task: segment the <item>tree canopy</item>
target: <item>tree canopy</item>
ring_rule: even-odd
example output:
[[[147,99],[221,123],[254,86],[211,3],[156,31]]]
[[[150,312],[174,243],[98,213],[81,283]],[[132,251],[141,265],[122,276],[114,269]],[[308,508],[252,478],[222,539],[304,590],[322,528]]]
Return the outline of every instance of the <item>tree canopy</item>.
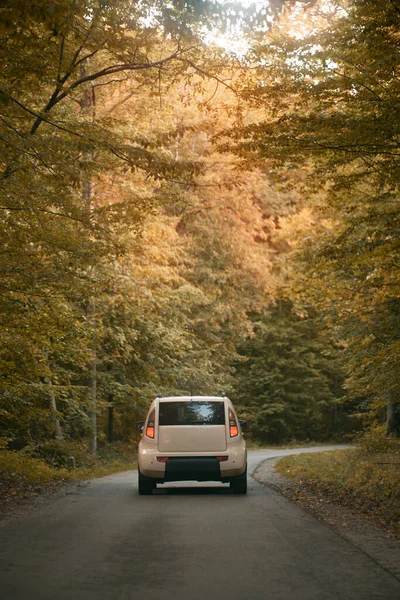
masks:
[[[284,21],[262,41],[254,41],[253,58],[258,74],[255,84],[243,92],[261,111],[257,122],[232,130],[229,151],[235,151],[245,163],[254,162],[267,166],[272,177],[293,186],[295,170],[301,170],[306,174],[298,188],[320,216],[320,227],[304,232],[303,263],[296,289],[314,300],[325,313],[327,321],[348,344],[349,366],[347,386],[351,394],[369,401],[370,415],[379,415],[387,404],[391,432],[398,426],[393,421],[393,404],[399,404],[399,356],[398,183],[399,179],[398,138],[399,54],[398,50],[399,8],[393,1],[376,2],[355,0],[347,2],[331,2],[327,12],[313,10],[308,16],[307,33],[296,36]]]
[[[398,352],[397,129],[397,28],[400,15],[395,4],[351,1],[345,3],[275,2],[259,12],[228,3],[198,2],[59,0],[52,2],[4,2],[0,9],[1,212],[0,217],[1,444],[28,452],[54,455],[54,445],[89,439],[94,453],[97,439],[132,439],[135,420],[155,393],[231,393],[252,423],[255,437],[271,441],[340,435],[347,427],[339,402],[345,393],[369,415],[380,417],[386,405],[390,432],[395,432],[398,400]],[[250,54],[238,56],[209,41],[211,35],[235,27],[249,35]],[[304,20],[303,35],[293,35],[293,19]]]

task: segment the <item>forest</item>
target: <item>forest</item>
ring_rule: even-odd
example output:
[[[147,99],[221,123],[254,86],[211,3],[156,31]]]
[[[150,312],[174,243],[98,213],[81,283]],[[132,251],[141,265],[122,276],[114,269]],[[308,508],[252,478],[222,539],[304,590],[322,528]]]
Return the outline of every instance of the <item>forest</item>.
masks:
[[[399,238],[400,114],[400,2],[396,0],[283,0],[235,3],[209,0],[4,0],[0,6],[0,180],[0,448],[62,466],[71,454],[82,460],[113,444],[136,444],[135,425],[156,395],[227,394],[249,425],[249,437],[260,444],[339,440],[364,435],[400,436]]]

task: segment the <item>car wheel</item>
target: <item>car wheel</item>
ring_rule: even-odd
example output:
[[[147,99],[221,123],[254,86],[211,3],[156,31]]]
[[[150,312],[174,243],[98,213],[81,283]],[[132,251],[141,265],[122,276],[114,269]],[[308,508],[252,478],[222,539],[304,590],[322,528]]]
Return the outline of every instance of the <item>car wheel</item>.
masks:
[[[230,487],[232,490],[234,494],[246,494],[247,492],[247,465],[246,468],[245,472],[241,475],[232,479],[230,483]]]
[[[141,473],[140,469],[138,469],[138,489],[139,495],[151,495],[154,488],[155,489],[156,488],[156,484],[153,479],[145,476]]]

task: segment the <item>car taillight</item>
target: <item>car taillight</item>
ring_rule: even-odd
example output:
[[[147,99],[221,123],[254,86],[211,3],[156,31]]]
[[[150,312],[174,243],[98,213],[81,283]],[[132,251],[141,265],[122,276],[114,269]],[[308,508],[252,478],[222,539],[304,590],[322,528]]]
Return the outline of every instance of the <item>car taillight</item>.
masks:
[[[146,428],[146,436],[150,438],[154,439],[155,433],[155,429],[153,424],[151,423],[149,423]]]
[[[148,417],[145,432],[146,437],[153,439],[155,438],[155,410],[152,410]]]
[[[217,458],[219,462],[223,462],[227,461],[229,457],[227,456],[218,456],[215,458]]]
[[[231,425],[230,428],[230,437],[234,437],[238,435],[238,427],[235,425]]]
[[[157,458],[157,462],[164,463],[166,463],[168,461],[168,457],[159,456],[155,457]]]
[[[232,411],[231,409],[229,412],[229,419],[230,433],[230,437],[234,437],[238,436],[239,432],[238,425],[235,416]]]

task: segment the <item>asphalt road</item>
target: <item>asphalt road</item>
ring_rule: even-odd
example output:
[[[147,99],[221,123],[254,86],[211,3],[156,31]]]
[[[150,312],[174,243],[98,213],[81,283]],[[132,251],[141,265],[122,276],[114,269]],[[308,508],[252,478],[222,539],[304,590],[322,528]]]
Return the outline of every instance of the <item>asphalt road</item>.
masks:
[[[149,497],[137,495],[137,472],[128,472],[96,480],[70,494],[53,499],[5,523],[0,529],[0,600],[133,600],[146,598],[156,600],[400,600],[400,582],[364,554],[324,525],[276,492],[258,483],[249,475],[249,493],[245,496],[233,495],[227,486],[216,484],[212,486],[193,484],[187,489],[172,483]],[[279,453],[273,451],[258,451],[249,453],[249,472],[253,472],[260,462]]]

